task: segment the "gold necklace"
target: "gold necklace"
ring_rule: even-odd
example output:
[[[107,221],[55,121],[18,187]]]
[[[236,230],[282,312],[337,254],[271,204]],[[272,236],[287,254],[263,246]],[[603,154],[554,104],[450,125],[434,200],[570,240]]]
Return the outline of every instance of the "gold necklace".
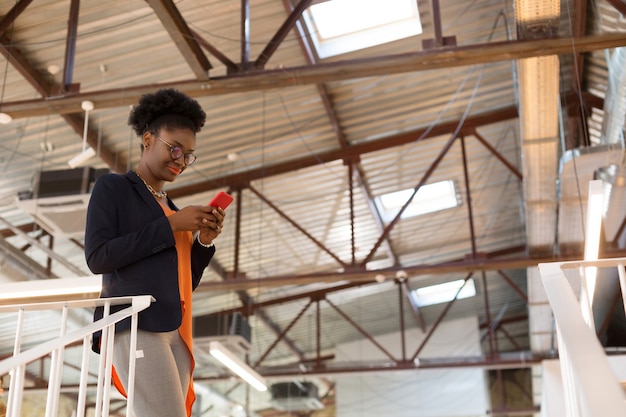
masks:
[[[168,197],[167,196],[167,192],[163,191],[157,191],[140,176],[137,170],[133,170],[135,173],[141,180],[152,195],[160,199]]]

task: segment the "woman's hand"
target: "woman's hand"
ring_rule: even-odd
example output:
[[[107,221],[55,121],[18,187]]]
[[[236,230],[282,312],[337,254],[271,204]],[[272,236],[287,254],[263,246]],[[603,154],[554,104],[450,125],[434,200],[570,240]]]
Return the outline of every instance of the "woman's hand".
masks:
[[[202,244],[206,245],[210,245],[217,236],[222,233],[222,228],[225,215],[224,209],[218,208],[212,208],[213,221],[205,219],[203,221],[203,226],[200,227],[199,239]]]
[[[168,217],[171,226],[173,231],[200,231],[201,237],[207,237],[201,242],[208,244],[221,232],[221,228],[224,220],[225,214],[224,210],[207,206],[187,206]]]

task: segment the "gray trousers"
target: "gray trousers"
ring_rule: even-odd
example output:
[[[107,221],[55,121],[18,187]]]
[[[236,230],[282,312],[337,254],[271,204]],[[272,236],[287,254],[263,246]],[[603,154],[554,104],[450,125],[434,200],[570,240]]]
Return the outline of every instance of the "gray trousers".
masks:
[[[136,361],[134,401],[133,410],[135,417],[186,417],[185,399],[190,382],[191,366],[192,360],[190,352],[177,331],[160,333],[138,330],[137,341],[137,351],[143,351],[143,357],[138,357]],[[125,389],[127,391],[130,331],[124,331],[115,335],[113,357],[113,364]]]

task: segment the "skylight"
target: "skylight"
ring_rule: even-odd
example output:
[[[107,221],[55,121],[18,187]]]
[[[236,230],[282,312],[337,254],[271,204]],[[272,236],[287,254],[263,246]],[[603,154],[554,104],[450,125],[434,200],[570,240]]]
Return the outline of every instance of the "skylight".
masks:
[[[465,280],[462,279],[449,282],[416,289],[411,293],[414,300],[419,307],[421,307],[448,302],[454,299],[457,292],[462,288],[457,297],[459,299],[469,298],[476,295],[474,280],[470,278],[463,287]]]
[[[303,14],[305,20],[319,57],[324,58],[370,47],[421,34],[422,29],[416,0],[329,0],[319,2],[309,7]]]
[[[409,205],[402,214],[401,218],[406,218],[434,212],[450,208],[456,207],[460,204],[457,194],[454,181],[449,180],[423,185],[416,194]],[[406,189],[382,195],[376,199],[382,217],[385,222],[391,221],[410,198],[415,189]]]

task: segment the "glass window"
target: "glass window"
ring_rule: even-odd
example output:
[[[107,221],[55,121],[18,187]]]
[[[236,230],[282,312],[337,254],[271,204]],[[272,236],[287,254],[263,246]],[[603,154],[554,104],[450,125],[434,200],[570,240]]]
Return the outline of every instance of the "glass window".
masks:
[[[402,214],[402,218],[411,217],[455,207],[460,205],[454,181],[449,180],[423,185],[416,194],[409,205]],[[376,199],[384,222],[388,222],[392,220],[406,203],[414,192],[414,189],[406,189],[400,191],[389,193],[381,196]]]
[[[421,307],[448,302],[454,299],[455,296],[461,287],[463,287],[456,299],[462,299],[472,297],[476,295],[474,280],[470,278],[464,286],[464,280],[462,279],[445,283],[419,288],[412,292],[412,296],[417,305]]]
[[[303,14],[306,23],[319,57],[324,58],[354,51],[408,37],[421,34],[422,29],[416,0],[328,0],[311,5]]]

